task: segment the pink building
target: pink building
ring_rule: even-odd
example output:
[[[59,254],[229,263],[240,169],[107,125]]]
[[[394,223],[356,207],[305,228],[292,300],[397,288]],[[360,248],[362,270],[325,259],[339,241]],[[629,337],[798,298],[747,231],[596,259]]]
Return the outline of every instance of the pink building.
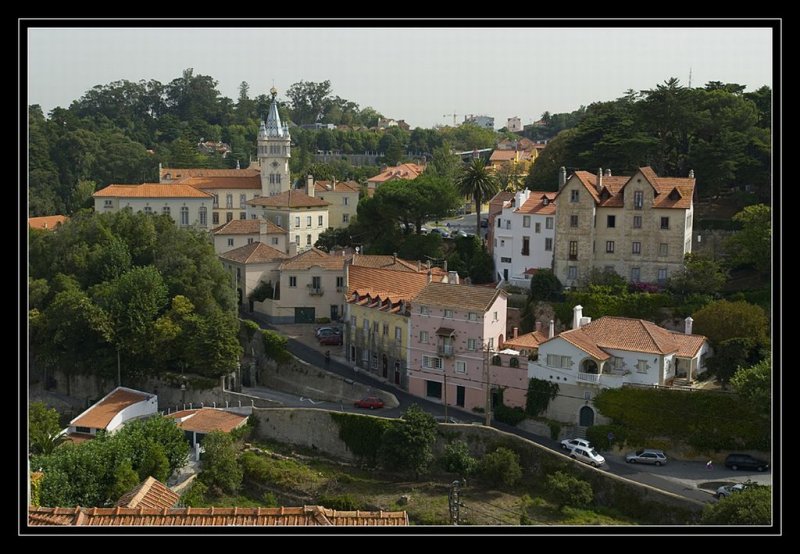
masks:
[[[408,345],[409,390],[412,394],[470,410],[477,406],[483,407],[486,402],[486,373],[489,369],[490,358],[504,341],[507,304],[507,297],[503,291],[492,288],[431,282],[412,300],[413,308],[410,319],[410,341]]]
[[[524,408],[526,404],[528,383],[528,362],[538,356],[538,345],[548,339],[547,333],[541,331],[541,325],[537,321],[535,331],[522,335],[518,335],[518,328],[514,327],[499,351],[490,358],[490,381],[492,389],[503,389],[503,402],[506,406]]]

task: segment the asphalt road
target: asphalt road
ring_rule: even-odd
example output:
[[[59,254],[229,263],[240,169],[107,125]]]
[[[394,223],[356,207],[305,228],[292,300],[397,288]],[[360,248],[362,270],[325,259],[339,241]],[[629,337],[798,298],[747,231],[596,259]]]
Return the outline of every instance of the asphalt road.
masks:
[[[771,472],[735,472],[718,465],[709,471],[704,462],[674,461],[660,467],[637,464],[627,464],[622,456],[603,452],[606,462],[602,469],[619,476],[688,498],[705,502],[715,502],[712,495],[717,486],[702,488],[705,483],[724,483],[743,482],[749,479],[764,484],[771,484]],[[264,388],[247,388],[247,393],[278,400],[288,407],[312,407],[357,413],[366,413],[388,417],[399,417],[408,406],[416,404],[434,416],[444,416],[444,408],[442,404],[412,395],[381,380],[376,379],[361,371],[355,373],[351,364],[336,355],[333,347],[330,365],[325,368],[324,353],[289,336],[288,350],[303,361],[373,388],[394,394],[399,402],[398,408],[375,410],[360,409],[347,404],[312,400]],[[563,453],[558,442],[544,436],[534,434],[494,420],[491,427],[519,436],[556,451]],[[449,407],[447,415],[465,423],[484,422],[484,416]],[[244,315],[258,321],[262,327],[280,332],[280,327],[272,326],[257,314]]]

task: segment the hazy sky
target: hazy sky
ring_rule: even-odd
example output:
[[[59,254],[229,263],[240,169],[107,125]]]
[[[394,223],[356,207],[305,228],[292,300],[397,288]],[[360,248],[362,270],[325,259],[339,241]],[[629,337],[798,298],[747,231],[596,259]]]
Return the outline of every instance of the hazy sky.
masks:
[[[510,28],[313,28],[191,29],[179,28],[33,29],[29,31],[29,104],[39,103],[46,113],[55,106],[66,107],[92,86],[119,80],[155,79],[166,83],[179,76],[185,67],[217,79],[221,94],[236,99],[240,81],[249,82],[251,97],[267,91],[275,83],[281,97],[288,86],[300,80],[315,81],[330,80],[335,94],[364,106],[372,106],[389,117],[405,119],[412,127],[452,123],[452,114],[484,114],[494,116],[496,129],[505,125],[507,117],[520,116],[525,124],[537,119],[543,111],[566,112],[594,101],[616,99],[628,89],[649,89],[675,75],[686,85],[691,67],[693,87],[713,80],[746,84],[749,91],[772,82],[771,30],[763,29]]]

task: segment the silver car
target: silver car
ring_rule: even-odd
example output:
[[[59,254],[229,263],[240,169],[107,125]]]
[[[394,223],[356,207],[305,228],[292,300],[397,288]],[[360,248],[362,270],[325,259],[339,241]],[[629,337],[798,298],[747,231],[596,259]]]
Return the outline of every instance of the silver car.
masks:
[[[591,465],[594,467],[599,467],[605,464],[605,458],[601,455],[593,448],[588,448],[581,446],[574,446],[569,455],[570,457]]]
[[[738,483],[740,484],[728,485],[719,487],[716,492],[714,496],[719,499],[729,496],[733,493],[738,492],[745,490],[748,486],[748,484]]]
[[[577,438],[570,439],[565,439],[560,442],[561,448],[563,450],[568,450],[568,451],[577,446],[580,446],[586,448],[591,448],[591,444],[587,439]]]
[[[660,466],[667,463],[667,458],[663,451],[650,449],[642,449],[626,455],[626,463],[638,463],[653,464],[657,466]]]

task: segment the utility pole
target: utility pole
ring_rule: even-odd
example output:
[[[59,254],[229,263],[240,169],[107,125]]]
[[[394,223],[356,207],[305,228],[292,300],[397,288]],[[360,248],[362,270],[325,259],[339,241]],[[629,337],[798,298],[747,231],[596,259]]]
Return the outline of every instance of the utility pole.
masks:
[[[486,342],[485,346],[483,363],[484,365],[484,377],[486,388],[485,411],[485,426],[491,426],[491,392],[490,385],[489,362],[490,345]]]
[[[466,481],[455,480],[451,484],[448,497],[449,508],[451,524],[454,525],[459,525],[460,521],[460,507],[463,505],[460,500],[461,485],[466,486]]]

